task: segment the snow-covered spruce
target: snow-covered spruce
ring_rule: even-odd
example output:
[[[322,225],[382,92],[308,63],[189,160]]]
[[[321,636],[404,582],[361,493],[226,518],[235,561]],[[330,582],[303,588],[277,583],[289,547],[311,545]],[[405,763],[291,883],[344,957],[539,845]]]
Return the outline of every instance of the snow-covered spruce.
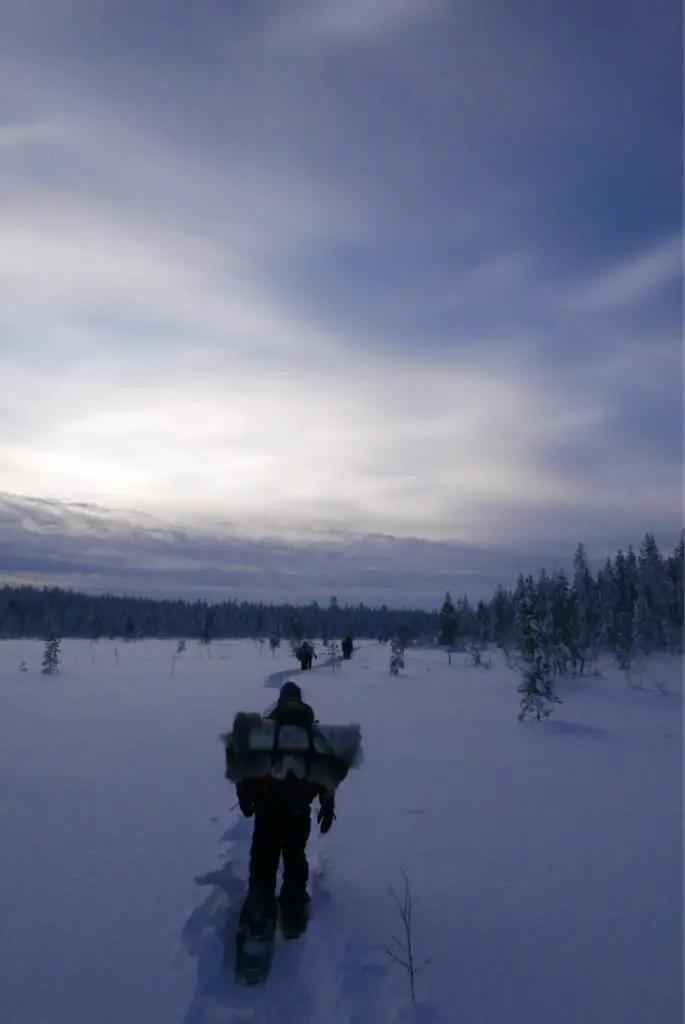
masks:
[[[53,674],[59,672],[60,641],[52,631],[46,642],[43,657],[41,670],[42,674]]]
[[[438,645],[446,650],[448,655],[448,664],[450,664],[455,643],[459,630],[459,618],[449,591],[447,591],[440,613],[440,631],[438,639]]]
[[[389,670],[391,674],[398,675],[400,670],[405,668],[404,656],[405,648],[401,640],[394,637],[391,641],[391,651],[389,665]]]
[[[327,663],[334,671],[341,666],[342,660],[342,653],[340,645],[338,641],[330,638],[325,646],[325,648],[327,655]]]
[[[559,646],[553,643],[540,621],[533,601],[530,594],[525,594],[521,602],[518,615],[519,641],[519,651],[523,664],[522,680],[517,689],[521,697],[518,719],[522,721],[528,718],[539,721],[550,716],[552,704],[562,702],[554,691],[554,680],[555,672],[552,656]]]

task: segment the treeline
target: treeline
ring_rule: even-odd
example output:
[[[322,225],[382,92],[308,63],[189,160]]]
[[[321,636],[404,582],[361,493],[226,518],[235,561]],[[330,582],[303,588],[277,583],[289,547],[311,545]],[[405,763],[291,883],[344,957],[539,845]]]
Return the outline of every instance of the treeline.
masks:
[[[104,637],[134,640],[148,637],[202,639],[206,642],[213,639],[277,637],[287,640],[339,638],[349,634],[359,638],[389,637],[404,628],[414,637],[428,635],[437,628],[438,613],[421,610],[394,610],[387,607],[374,608],[363,605],[341,607],[334,597],[326,607],[313,602],[305,606],[286,604],[279,605],[231,600],[215,604],[109,595],[93,597],[65,589],[5,586],[0,591],[0,636],[4,638],[47,637],[51,634],[63,637],[98,639]]]
[[[415,641],[436,642],[455,647],[470,640],[519,647],[522,640],[520,623],[533,617],[545,634],[581,657],[597,649],[609,650],[624,662],[638,649],[646,653],[657,650],[683,651],[683,589],[684,535],[671,555],[663,556],[652,533],[646,535],[637,552],[631,547],[610,559],[593,575],[582,543],[574,554],[572,575],[560,571],[550,575],[543,570],[535,577],[521,575],[513,589],[499,587],[489,602],[470,603],[467,595],[454,602],[448,594],[440,611],[403,610],[363,605],[341,607],[333,596],[326,607],[314,602],[305,606],[229,601],[216,604],[107,595],[94,597],[65,589],[5,586],[0,591],[0,636],[7,638],[54,636],[97,639],[104,637],[134,640],[149,637],[178,637],[203,639],[276,637],[293,640],[338,638],[347,635],[357,638],[400,639],[404,647]]]
[[[544,650],[546,659],[556,664],[557,671],[565,671],[570,661],[582,673],[584,662],[600,651],[609,651],[623,668],[628,667],[635,655],[660,651],[683,652],[685,542],[683,534],[671,556],[662,556],[653,534],[647,534],[636,553],[632,547],[619,552],[593,576],[582,543],[574,554],[572,576],[561,570],[549,576],[544,569],[536,577],[520,575],[513,592],[499,587],[490,603],[479,603],[474,613],[464,600],[454,603],[448,593],[441,612],[439,639],[443,646],[451,647],[460,639],[482,644],[493,643],[522,652],[531,650],[531,637],[535,637],[535,649]]]

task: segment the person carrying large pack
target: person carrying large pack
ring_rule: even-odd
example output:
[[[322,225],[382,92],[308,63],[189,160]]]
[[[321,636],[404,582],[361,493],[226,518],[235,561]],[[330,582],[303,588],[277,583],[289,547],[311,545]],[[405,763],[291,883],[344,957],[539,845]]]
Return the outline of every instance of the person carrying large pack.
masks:
[[[284,935],[295,938],[305,930],[308,916],[309,895],[307,891],[309,872],[306,849],[311,830],[311,807],[316,798],[319,803],[317,822],[323,834],[329,831],[335,819],[335,792],[351,768],[361,764],[361,731],[359,725],[339,726],[318,724],[312,707],[304,701],[299,687],[290,680],[282,685],[277,703],[266,716],[237,713],[232,732],[226,736],[226,777],[235,783],[240,808],[245,817],[254,817],[248,893],[241,912],[241,926],[259,931],[260,926],[268,928],[278,915]],[[280,860],[284,863],[282,884],[278,899],[275,893]]]
[[[300,664],[302,671],[311,670],[313,658],[318,658],[318,656],[309,642],[305,640],[296,648],[295,655]]]

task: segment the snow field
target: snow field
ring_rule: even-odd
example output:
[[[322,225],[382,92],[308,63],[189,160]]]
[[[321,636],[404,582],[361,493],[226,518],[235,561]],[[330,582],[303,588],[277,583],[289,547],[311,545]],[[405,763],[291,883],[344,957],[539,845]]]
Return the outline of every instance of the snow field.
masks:
[[[410,649],[400,677],[388,675],[389,648],[368,641],[335,673],[318,659],[312,672],[301,673],[285,645],[272,656],[249,641],[213,642],[209,651],[194,642],[174,660],[175,641],[128,643],[66,641],[57,677],[41,676],[42,643],[10,640],[0,643],[1,807],[0,1021],[11,1024],[222,1024],[245,1020],[327,1024],[501,1024],[508,1021],[530,1024],[677,1024],[682,1012],[682,661],[660,659],[646,671],[643,690],[630,689],[622,673],[603,661],[603,676],[563,681],[562,699],[548,722],[518,724],[517,678],[494,652],[492,669],[471,668],[439,651]],[[237,710],[265,710],[286,677],[296,678],[322,721],[361,721],[366,761],[341,787],[333,830],[321,838],[314,823],[310,850],[313,902],[311,928],[301,940],[279,947],[269,983],[263,990],[238,990],[223,965],[220,935],[243,896],[252,823],[242,818],[224,776],[220,739]],[[404,934],[388,885],[402,895],[404,869],[416,898],[413,935],[417,962],[438,954],[416,977],[417,1005],[408,1000],[407,976],[382,950]]]

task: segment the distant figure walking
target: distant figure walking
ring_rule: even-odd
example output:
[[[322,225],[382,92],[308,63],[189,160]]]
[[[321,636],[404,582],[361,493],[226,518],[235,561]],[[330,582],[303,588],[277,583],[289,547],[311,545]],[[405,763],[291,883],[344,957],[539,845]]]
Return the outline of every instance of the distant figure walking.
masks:
[[[314,651],[312,646],[305,640],[295,651],[295,655],[298,660],[303,671],[312,669],[312,663],[313,659],[318,657]]]

